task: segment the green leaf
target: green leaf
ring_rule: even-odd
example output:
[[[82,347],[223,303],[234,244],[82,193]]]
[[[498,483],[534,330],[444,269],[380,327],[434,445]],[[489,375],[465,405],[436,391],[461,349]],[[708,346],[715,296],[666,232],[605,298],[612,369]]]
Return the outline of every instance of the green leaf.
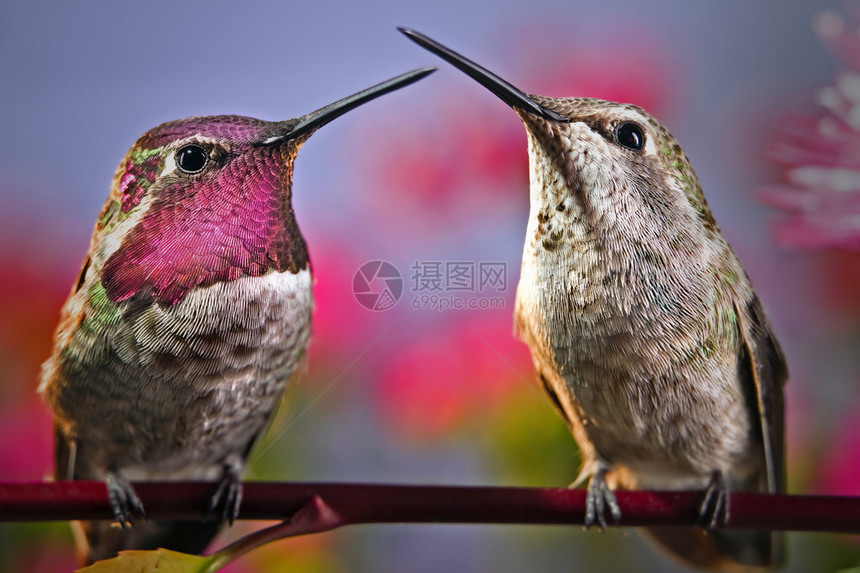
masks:
[[[207,573],[214,562],[213,558],[187,554],[165,549],[158,549],[149,551],[139,550],[131,550],[121,551],[117,557],[97,562],[93,564],[80,569],[75,573]]]

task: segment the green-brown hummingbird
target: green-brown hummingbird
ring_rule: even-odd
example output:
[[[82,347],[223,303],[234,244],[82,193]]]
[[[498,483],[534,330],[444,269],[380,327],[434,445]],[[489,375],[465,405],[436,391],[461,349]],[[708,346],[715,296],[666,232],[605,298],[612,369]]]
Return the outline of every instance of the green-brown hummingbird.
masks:
[[[687,155],[665,127],[638,106],[587,98],[557,98],[526,94],[486,69],[418,32],[401,29],[408,37],[471,76],[513,108],[526,126],[530,163],[530,210],[515,312],[516,330],[530,348],[542,385],[570,427],[585,460],[580,479],[589,478],[585,524],[605,526],[607,508],[617,524],[621,514],[612,489],[705,489],[699,522],[710,529],[652,528],[648,531],[661,544],[686,561],[700,567],[722,567],[735,563],[762,566],[780,562],[780,536],[768,533],[719,530],[715,527],[729,521],[729,491],[783,492],[785,480],[783,387],[788,374],[783,353],[748,277],[714,220]]]
[[[303,361],[310,336],[313,301],[309,255],[292,209],[292,173],[299,148],[318,128],[361,104],[417,81],[435,70],[429,67],[404,74],[295,119],[273,123],[240,116],[194,117],[165,123],[144,134],[122,160],[97,223],[83,267],[62,312],[51,357],[45,364],[39,390],[55,414],[56,480],[106,480],[116,522],[98,521],[83,523],[82,549],[88,561],[108,558],[122,549],[163,547],[199,554],[217,533],[221,521],[236,518],[242,497],[241,474],[250,449],[274,412],[287,383]],[[201,521],[132,521],[145,515],[131,480],[217,480],[209,509],[221,518]]]

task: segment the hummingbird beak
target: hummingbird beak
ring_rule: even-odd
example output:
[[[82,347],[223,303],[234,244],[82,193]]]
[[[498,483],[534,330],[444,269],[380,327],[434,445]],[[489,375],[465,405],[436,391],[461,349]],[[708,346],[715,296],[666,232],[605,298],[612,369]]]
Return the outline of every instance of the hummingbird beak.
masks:
[[[282,123],[288,128],[263,141],[264,145],[276,145],[288,139],[295,139],[305,134],[309,134],[338,117],[363,104],[383,95],[413,83],[436,71],[436,67],[426,67],[406,73],[351,95],[301,117]]]
[[[500,77],[465,57],[422,34],[413,30],[404,28],[397,29],[416,43],[447,61],[474,79],[493,93],[510,106],[552,121],[567,123],[572,120],[540,105],[530,98],[527,94]]]

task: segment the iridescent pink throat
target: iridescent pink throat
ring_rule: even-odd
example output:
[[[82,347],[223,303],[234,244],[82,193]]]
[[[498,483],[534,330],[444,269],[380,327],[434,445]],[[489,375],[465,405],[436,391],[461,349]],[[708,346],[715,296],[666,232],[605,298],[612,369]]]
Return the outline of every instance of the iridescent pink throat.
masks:
[[[182,300],[192,289],[249,276],[259,276],[271,270],[296,272],[308,266],[307,248],[296,223],[290,200],[292,172],[292,160],[282,156],[282,150],[276,146],[253,148],[227,162],[220,170],[192,182],[178,182],[161,190],[138,225],[126,236],[120,248],[111,256],[103,267],[102,282],[108,296],[116,303],[133,299],[172,305]]]

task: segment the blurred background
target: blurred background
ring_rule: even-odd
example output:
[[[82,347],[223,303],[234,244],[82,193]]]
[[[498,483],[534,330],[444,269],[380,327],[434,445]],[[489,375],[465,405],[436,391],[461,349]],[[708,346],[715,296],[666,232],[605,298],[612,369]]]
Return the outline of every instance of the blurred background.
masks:
[[[366,105],[325,127],[303,148],[295,169],[294,206],[312,257],[317,305],[309,364],[253,458],[249,479],[566,487],[578,475],[575,441],[535,383],[527,348],[512,337],[513,303],[528,209],[527,157],[524,130],[515,114],[475,82],[396,33],[395,26],[411,26],[459,50],[529,92],[558,96],[591,96],[640,104],[668,125],[691,157],[715,216],[744,263],[771,317],[789,359],[788,428],[790,491],[860,495],[860,206],[857,164],[860,160],[860,45],[856,4],[767,0],[690,3],[683,0],[590,3],[537,0],[474,4],[444,0],[423,6],[392,2],[39,2],[3,0],[0,12],[0,480],[42,480],[52,470],[51,418],[35,394],[40,363],[47,357],[57,316],[87,250],[89,237],[119,161],[141,133],[165,121],[190,115],[243,114],[270,120],[292,118],[407,70],[436,64],[441,70],[420,83]],[[576,527],[421,526],[379,525],[278,542],[239,561],[229,571],[378,572],[679,570],[629,529],[587,533]],[[68,524],[0,525],[0,571],[64,571],[75,566]],[[788,571],[831,571],[860,564],[860,545],[850,537],[791,533]],[[387,261],[400,275],[403,289],[395,305],[396,277],[381,278],[373,261]],[[371,305],[352,291],[393,294]],[[240,523],[230,537],[261,525]]]

